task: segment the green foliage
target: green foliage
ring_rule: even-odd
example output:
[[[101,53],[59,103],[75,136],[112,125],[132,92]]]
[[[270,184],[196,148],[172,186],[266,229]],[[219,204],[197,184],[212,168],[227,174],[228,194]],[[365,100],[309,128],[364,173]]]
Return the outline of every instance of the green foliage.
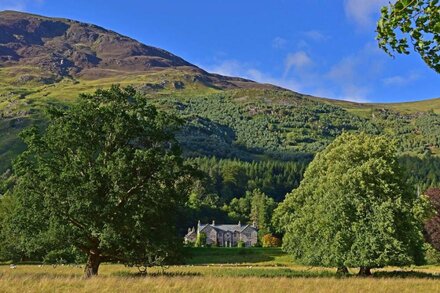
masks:
[[[236,222],[240,221],[241,222],[250,222],[251,206],[252,196],[250,192],[247,192],[245,196],[241,198],[234,198],[230,201],[229,205],[225,205],[223,208],[228,214],[229,218],[233,221]]]
[[[430,265],[439,265],[440,263],[440,251],[439,251],[436,249],[430,244],[429,243],[425,243],[424,246],[426,261],[427,264]]]
[[[264,235],[273,231],[271,223],[272,214],[277,205],[272,198],[269,197],[259,190],[257,189],[251,192],[251,207],[250,220],[255,223],[258,228],[260,236]]]
[[[393,51],[400,54],[409,54],[410,43],[416,52],[418,52],[427,65],[440,74],[440,6],[438,0],[398,0],[382,8],[381,13],[381,17],[377,26],[377,38],[379,41],[379,47],[389,54]]]
[[[228,205],[226,205],[222,208],[225,210],[232,221],[255,222],[259,230],[259,234],[264,235],[272,231],[273,230],[271,222],[272,214],[277,205],[273,198],[269,197],[260,190],[256,189],[252,191],[247,191],[244,197],[238,198],[233,198]]]
[[[43,261],[46,264],[58,265],[67,264],[77,264],[84,263],[86,260],[83,253],[72,246],[73,247],[69,247],[62,249],[51,250],[44,256]]]
[[[158,104],[185,119],[186,123],[177,136],[183,147],[187,156],[214,156],[222,158],[238,158],[246,160],[253,159],[261,154],[276,159],[303,158],[322,149],[343,131],[352,131],[361,130],[376,133],[377,129],[365,119],[351,114],[339,107],[304,98],[298,98],[295,94],[284,91],[263,91],[252,94],[262,95],[244,102],[245,93],[230,93],[226,92],[207,96],[195,96],[186,99],[169,97],[159,100]]]
[[[205,175],[205,181],[197,188],[197,192],[205,194],[215,194],[219,195],[219,202],[224,203],[230,201],[231,188],[235,193],[232,195],[237,198],[245,197],[246,191],[258,189],[278,201],[284,199],[285,194],[294,188],[298,187],[309,160],[281,161],[269,160],[248,162],[236,160],[209,158],[194,158],[187,161],[202,171]],[[239,170],[239,172],[225,172],[225,170]],[[225,178],[226,173],[228,177]]]
[[[151,260],[176,255],[178,241],[175,230],[178,207],[186,202],[190,180],[191,169],[185,165],[173,135],[178,120],[159,112],[131,88],[113,87],[109,90],[98,90],[94,95],[81,95],[77,104],[69,108],[51,108],[50,121],[46,130],[42,132],[34,127],[23,132],[21,136],[28,147],[14,164],[16,183],[13,190],[13,196],[17,203],[10,220],[9,227],[20,236],[17,243],[29,256],[48,249],[73,245],[89,257],[86,273],[96,274],[101,261],[119,261],[127,263],[144,265]]]
[[[17,261],[22,259],[25,254],[23,252],[19,243],[19,239],[13,229],[8,223],[11,218],[15,205],[15,200],[9,193],[4,195],[0,196],[0,260],[8,260]]]
[[[411,172],[406,173],[406,178],[410,185],[414,187],[415,193],[418,189],[419,192],[427,189],[430,187],[440,186],[440,173],[436,170],[440,170],[440,158],[432,156],[415,157],[413,156],[404,156],[399,158],[399,162],[403,169]]]
[[[245,245],[244,241],[240,240],[237,242],[237,247],[240,248],[244,248],[245,246]]]
[[[395,145],[387,139],[381,136],[357,135],[346,133],[339,137],[322,152],[318,154],[307,170],[299,188],[287,196],[276,212],[276,222],[285,233],[282,246],[300,262],[309,265],[319,265],[333,267],[363,267],[367,268],[418,263],[422,261],[422,239],[420,223],[413,213],[413,206],[417,204],[417,194],[409,189],[404,180],[397,160]]]
[[[206,234],[202,232],[200,232],[199,234],[198,232],[195,243],[195,247],[204,247],[206,246],[206,242],[207,238]]]

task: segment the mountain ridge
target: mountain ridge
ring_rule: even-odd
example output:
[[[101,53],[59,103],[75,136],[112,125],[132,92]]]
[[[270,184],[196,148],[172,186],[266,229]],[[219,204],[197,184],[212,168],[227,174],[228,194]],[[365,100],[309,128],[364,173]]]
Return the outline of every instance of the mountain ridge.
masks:
[[[115,76],[128,73],[148,73],[171,68],[187,72],[193,76],[193,81],[204,83],[208,86],[217,87],[221,89],[251,86],[256,87],[268,87],[243,78],[222,76],[217,74],[212,74],[163,49],[143,44],[134,39],[96,25],[63,18],[55,18],[13,11],[0,11],[0,67],[25,66],[36,67],[42,70],[42,75],[52,75],[51,77],[39,78],[44,83],[56,83],[65,77],[92,80]],[[31,75],[27,79],[34,79]]]
[[[260,83],[248,79],[237,77],[230,77],[208,72],[189,62],[165,50],[144,44],[134,39],[97,25],[60,17],[50,17],[28,13],[9,10],[0,11],[0,67],[23,66],[39,67],[44,72],[38,73],[36,78],[32,73],[21,77],[21,83],[37,80],[44,84],[50,84],[59,82],[64,78],[76,78],[88,80],[97,80],[105,78],[118,77],[118,75],[151,73],[171,69],[186,73],[191,77],[186,77],[187,81],[179,81],[171,86],[175,89],[182,89],[186,83],[194,83],[198,82],[208,87],[221,90],[247,88],[259,88],[289,90],[275,85]],[[400,108],[394,106],[402,104],[424,103],[428,100],[424,100],[401,103],[359,103],[309,95],[303,95],[318,99],[350,109],[354,107],[371,107]],[[428,101],[434,102],[435,111],[440,111],[440,98],[433,98]],[[152,84],[151,90],[164,88],[159,84]]]

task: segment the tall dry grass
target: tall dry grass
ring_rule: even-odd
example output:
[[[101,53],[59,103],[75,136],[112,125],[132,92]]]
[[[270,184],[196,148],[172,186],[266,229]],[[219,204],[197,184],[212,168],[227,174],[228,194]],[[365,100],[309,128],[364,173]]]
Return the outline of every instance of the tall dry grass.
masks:
[[[172,267],[167,272],[170,276],[161,276],[157,274],[153,276],[141,277],[135,275],[136,270],[116,265],[103,265],[99,276],[88,280],[82,279],[82,268],[61,267],[53,268],[49,266],[42,267],[34,266],[18,266],[15,270],[5,266],[0,267],[0,292],[104,292],[271,292],[384,292],[440,292],[440,282],[435,275],[431,275],[404,278],[398,277],[364,278],[353,277],[345,278],[337,278],[324,275],[305,277],[298,276],[292,277],[260,277],[246,276],[246,277],[219,275],[218,272],[227,268],[217,266],[203,267],[199,266],[187,267]],[[234,271],[246,270],[258,272],[258,270],[272,270],[281,274],[286,272],[286,268],[260,268],[239,267],[227,269]],[[438,272],[438,268],[426,268],[425,272]]]

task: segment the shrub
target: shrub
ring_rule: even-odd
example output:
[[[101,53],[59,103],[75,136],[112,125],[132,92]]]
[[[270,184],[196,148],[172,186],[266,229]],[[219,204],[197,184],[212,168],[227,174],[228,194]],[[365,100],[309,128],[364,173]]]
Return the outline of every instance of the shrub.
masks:
[[[440,252],[434,248],[431,244],[427,243],[426,242],[424,246],[425,252],[425,256],[427,264],[432,265],[436,265],[440,264]]]
[[[240,239],[237,243],[237,247],[239,248],[243,248],[244,246],[244,242],[241,240]]]
[[[206,244],[206,238],[207,238],[205,233],[198,233],[197,236],[195,244],[195,247],[204,247]]]
[[[280,239],[276,237],[271,234],[267,234],[263,236],[262,241],[262,246],[265,247],[280,247],[281,245],[281,241]]]

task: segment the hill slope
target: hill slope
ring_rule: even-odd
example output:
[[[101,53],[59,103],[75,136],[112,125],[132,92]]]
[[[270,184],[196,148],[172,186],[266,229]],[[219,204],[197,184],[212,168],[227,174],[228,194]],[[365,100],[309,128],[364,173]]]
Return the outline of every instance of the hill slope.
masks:
[[[50,103],[71,103],[80,92],[88,92],[117,83],[124,85],[132,85],[142,92],[161,108],[186,118],[187,123],[178,135],[187,156],[215,156],[221,158],[236,158],[244,160],[288,159],[307,157],[322,149],[343,131],[365,131],[371,133],[386,134],[399,140],[401,154],[438,154],[440,145],[440,117],[435,113],[440,113],[440,99],[413,103],[395,104],[362,104],[311,97],[269,85],[261,84],[248,80],[211,74],[164,50],[142,44],[132,39],[100,27],[71,20],[47,17],[10,11],[0,12],[0,172],[9,166],[11,160],[23,147],[17,139],[17,132],[32,123],[43,123],[42,110]]]

